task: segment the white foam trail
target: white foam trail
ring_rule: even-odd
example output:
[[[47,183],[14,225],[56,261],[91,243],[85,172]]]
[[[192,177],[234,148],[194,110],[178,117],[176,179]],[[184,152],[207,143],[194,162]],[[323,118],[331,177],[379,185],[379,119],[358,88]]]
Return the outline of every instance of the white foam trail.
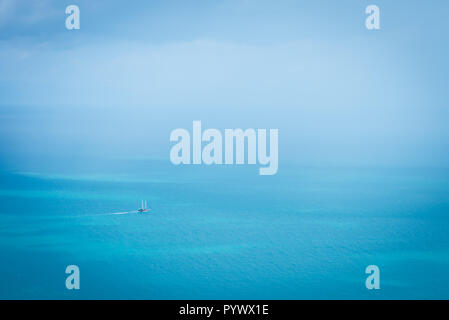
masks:
[[[96,216],[101,216],[116,215],[120,215],[136,213],[139,211],[131,211],[127,212],[123,212],[109,213],[96,214],[88,215],[83,215],[78,217],[86,217],[91,216],[89,217]]]
[[[139,211],[132,211],[128,212],[124,212],[110,213],[110,215],[120,215],[127,214],[136,213]]]

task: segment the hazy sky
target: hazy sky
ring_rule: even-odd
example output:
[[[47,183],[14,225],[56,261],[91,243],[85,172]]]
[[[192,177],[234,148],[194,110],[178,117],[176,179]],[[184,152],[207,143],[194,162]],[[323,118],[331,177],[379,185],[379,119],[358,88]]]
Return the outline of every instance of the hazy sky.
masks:
[[[279,128],[279,161],[312,164],[447,165],[449,160],[449,101],[446,76],[449,72],[449,3],[445,1],[279,1],[244,0],[174,1],[60,1],[0,0],[0,167],[39,162],[47,158],[76,155],[87,159],[137,154],[147,157],[155,156],[169,159],[169,132],[178,127],[191,128],[192,120],[202,120],[206,127],[223,128]],[[81,9],[81,30],[68,31],[65,27],[65,6],[76,3]],[[365,28],[365,6],[376,3],[380,8],[382,30],[370,31]]]

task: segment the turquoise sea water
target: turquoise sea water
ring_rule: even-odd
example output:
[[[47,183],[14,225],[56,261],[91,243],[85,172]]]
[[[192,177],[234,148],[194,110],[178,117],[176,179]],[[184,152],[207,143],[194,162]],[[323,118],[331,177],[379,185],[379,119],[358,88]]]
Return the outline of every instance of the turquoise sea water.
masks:
[[[33,299],[37,298],[76,299],[86,298],[149,299],[382,299],[449,298],[449,169],[336,168],[282,167],[276,176],[259,176],[256,167],[177,167],[153,162],[142,167],[112,172],[4,172],[0,174],[0,299]],[[65,288],[65,267],[72,264],[79,265],[81,273],[81,290],[71,292]],[[381,290],[365,289],[365,267],[372,264],[378,265],[381,271]],[[141,199],[146,199],[153,210],[149,215],[111,215],[111,213],[137,209]]]

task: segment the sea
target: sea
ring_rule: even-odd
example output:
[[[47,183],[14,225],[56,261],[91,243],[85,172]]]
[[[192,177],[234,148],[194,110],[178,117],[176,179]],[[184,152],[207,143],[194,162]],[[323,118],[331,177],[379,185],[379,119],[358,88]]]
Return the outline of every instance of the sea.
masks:
[[[275,176],[259,176],[257,166],[175,166],[163,161],[144,161],[113,169],[109,168],[83,171],[0,171],[0,299],[292,299],[449,299],[449,169],[438,168],[358,167],[319,167],[295,165],[281,166]],[[80,290],[68,290],[66,286],[66,268],[69,264],[78,266],[80,273]],[[368,265],[378,265],[380,289],[369,290],[366,286]],[[144,214],[131,212],[139,208],[142,200],[147,200],[151,212]]]

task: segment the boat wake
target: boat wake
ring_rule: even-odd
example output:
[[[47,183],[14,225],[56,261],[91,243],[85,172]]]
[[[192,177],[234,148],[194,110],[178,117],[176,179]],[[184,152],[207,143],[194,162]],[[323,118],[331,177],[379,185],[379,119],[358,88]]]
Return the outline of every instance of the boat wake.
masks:
[[[121,215],[135,213],[139,212],[137,211],[130,211],[128,212],[123,212],[111,213],[106,214],[108,215]]]

